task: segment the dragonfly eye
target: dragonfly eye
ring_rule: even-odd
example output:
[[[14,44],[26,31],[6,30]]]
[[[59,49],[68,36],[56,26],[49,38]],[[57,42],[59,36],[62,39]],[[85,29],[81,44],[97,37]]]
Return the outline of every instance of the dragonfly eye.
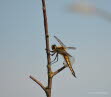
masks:
[[[52,45],[52,50],[55,50],[56,49],[56,45]]]

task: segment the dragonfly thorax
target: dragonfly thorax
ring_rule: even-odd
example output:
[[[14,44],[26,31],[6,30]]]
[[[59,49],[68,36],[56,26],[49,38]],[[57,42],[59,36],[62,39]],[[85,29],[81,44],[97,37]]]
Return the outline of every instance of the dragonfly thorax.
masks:
[[[52,44],[52,48],[51,46],[52,50],[56,50],[57,46],[54,44],[53,46]]]

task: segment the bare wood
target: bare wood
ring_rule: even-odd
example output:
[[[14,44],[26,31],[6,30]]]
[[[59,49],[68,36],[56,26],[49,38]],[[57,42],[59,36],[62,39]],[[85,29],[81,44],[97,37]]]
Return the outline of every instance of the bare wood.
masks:
[[[36,79],[32,76],[30,74],[30,78],[34,81],[45,91],[46,91],[46,89],[41,82]]]
[[[51,67],[51,63],[50,50],[49,38],[48,29],[48,24],[47,20],[46,7],[45,0],[42,0],[42,7],[43,13],[44,23],[45,37],[46,43],[46,47],[47,61],[47,71],[48,79],[48,83],[47,87],[44,87],[44,86],[41,82],[34,78],[35,77],[30,76],[30,78],[38,84],[45,92],[47,96],[47,97],[51,97],[52,82],[52,79],[54,75],[55,75],[64,69],[65,69],[66,66],[64,66],[56,71],[56,72],[53,73]]]
[[[45,0],[42,0],[43,13],[44,23],[45,34],[46,46],[47,60],[47,64],[49,65],[51,61],[50,54],[49,41],[48,28],[48,24],[47,20],[46,9]]]
[[[68,66],[64,66],[62,67],[53,73],[53,77],[54,76],[66,68]]]
[[[48,77],[48,85],[46,95],[47,93],[47,97],[51,97],[51,93],[52,83],[52,75],[51,77],[52,72],[50,63],[51,63],[50,53],[50,49],[49,46],[50,48],[49,41],[48,29],[48,25],[46,11],[46,7],[45,0],[42,0],[43,13],[44,23],[45,34],[46,46],[47,59],[47,63]]]

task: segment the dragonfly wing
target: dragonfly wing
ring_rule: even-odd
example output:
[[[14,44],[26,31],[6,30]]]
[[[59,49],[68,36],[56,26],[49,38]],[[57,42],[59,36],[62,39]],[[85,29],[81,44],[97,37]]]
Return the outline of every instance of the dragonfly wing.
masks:
[[[63,50],[59,51],[60,54],[72,57],[69,53]]]
[[[60,39],[58,39],[55,35],[54,37],[59,43],[59,44],[65,48],[66,48],[66,47]]]
[[[61,46],[67,49],[71,49],[75,50],[77,48],[75,47],[66,47],[66,45],[59,39],[55,36],[53,37],[58,41]]]
[[[66,60],[64,58],[63,65],[68,67]]]
[[[75,50],[77,48],[75,47],[66,47],[66,49],[70,49]]]
[[[75,61],[75,59],[72,55],[72,57],[69,56],[70,62],[71,60],[71,65],[73,65]]]

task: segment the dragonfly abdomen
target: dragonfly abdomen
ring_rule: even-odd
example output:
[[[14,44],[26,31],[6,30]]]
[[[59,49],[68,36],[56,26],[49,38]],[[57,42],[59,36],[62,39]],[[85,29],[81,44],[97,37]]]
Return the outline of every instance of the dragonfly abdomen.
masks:
[[[75,74],[75,73],[72,67],[70,59],[68,56],[64,55],[64,58],[68,66],[72,73],[74,77],[76,77]]]

